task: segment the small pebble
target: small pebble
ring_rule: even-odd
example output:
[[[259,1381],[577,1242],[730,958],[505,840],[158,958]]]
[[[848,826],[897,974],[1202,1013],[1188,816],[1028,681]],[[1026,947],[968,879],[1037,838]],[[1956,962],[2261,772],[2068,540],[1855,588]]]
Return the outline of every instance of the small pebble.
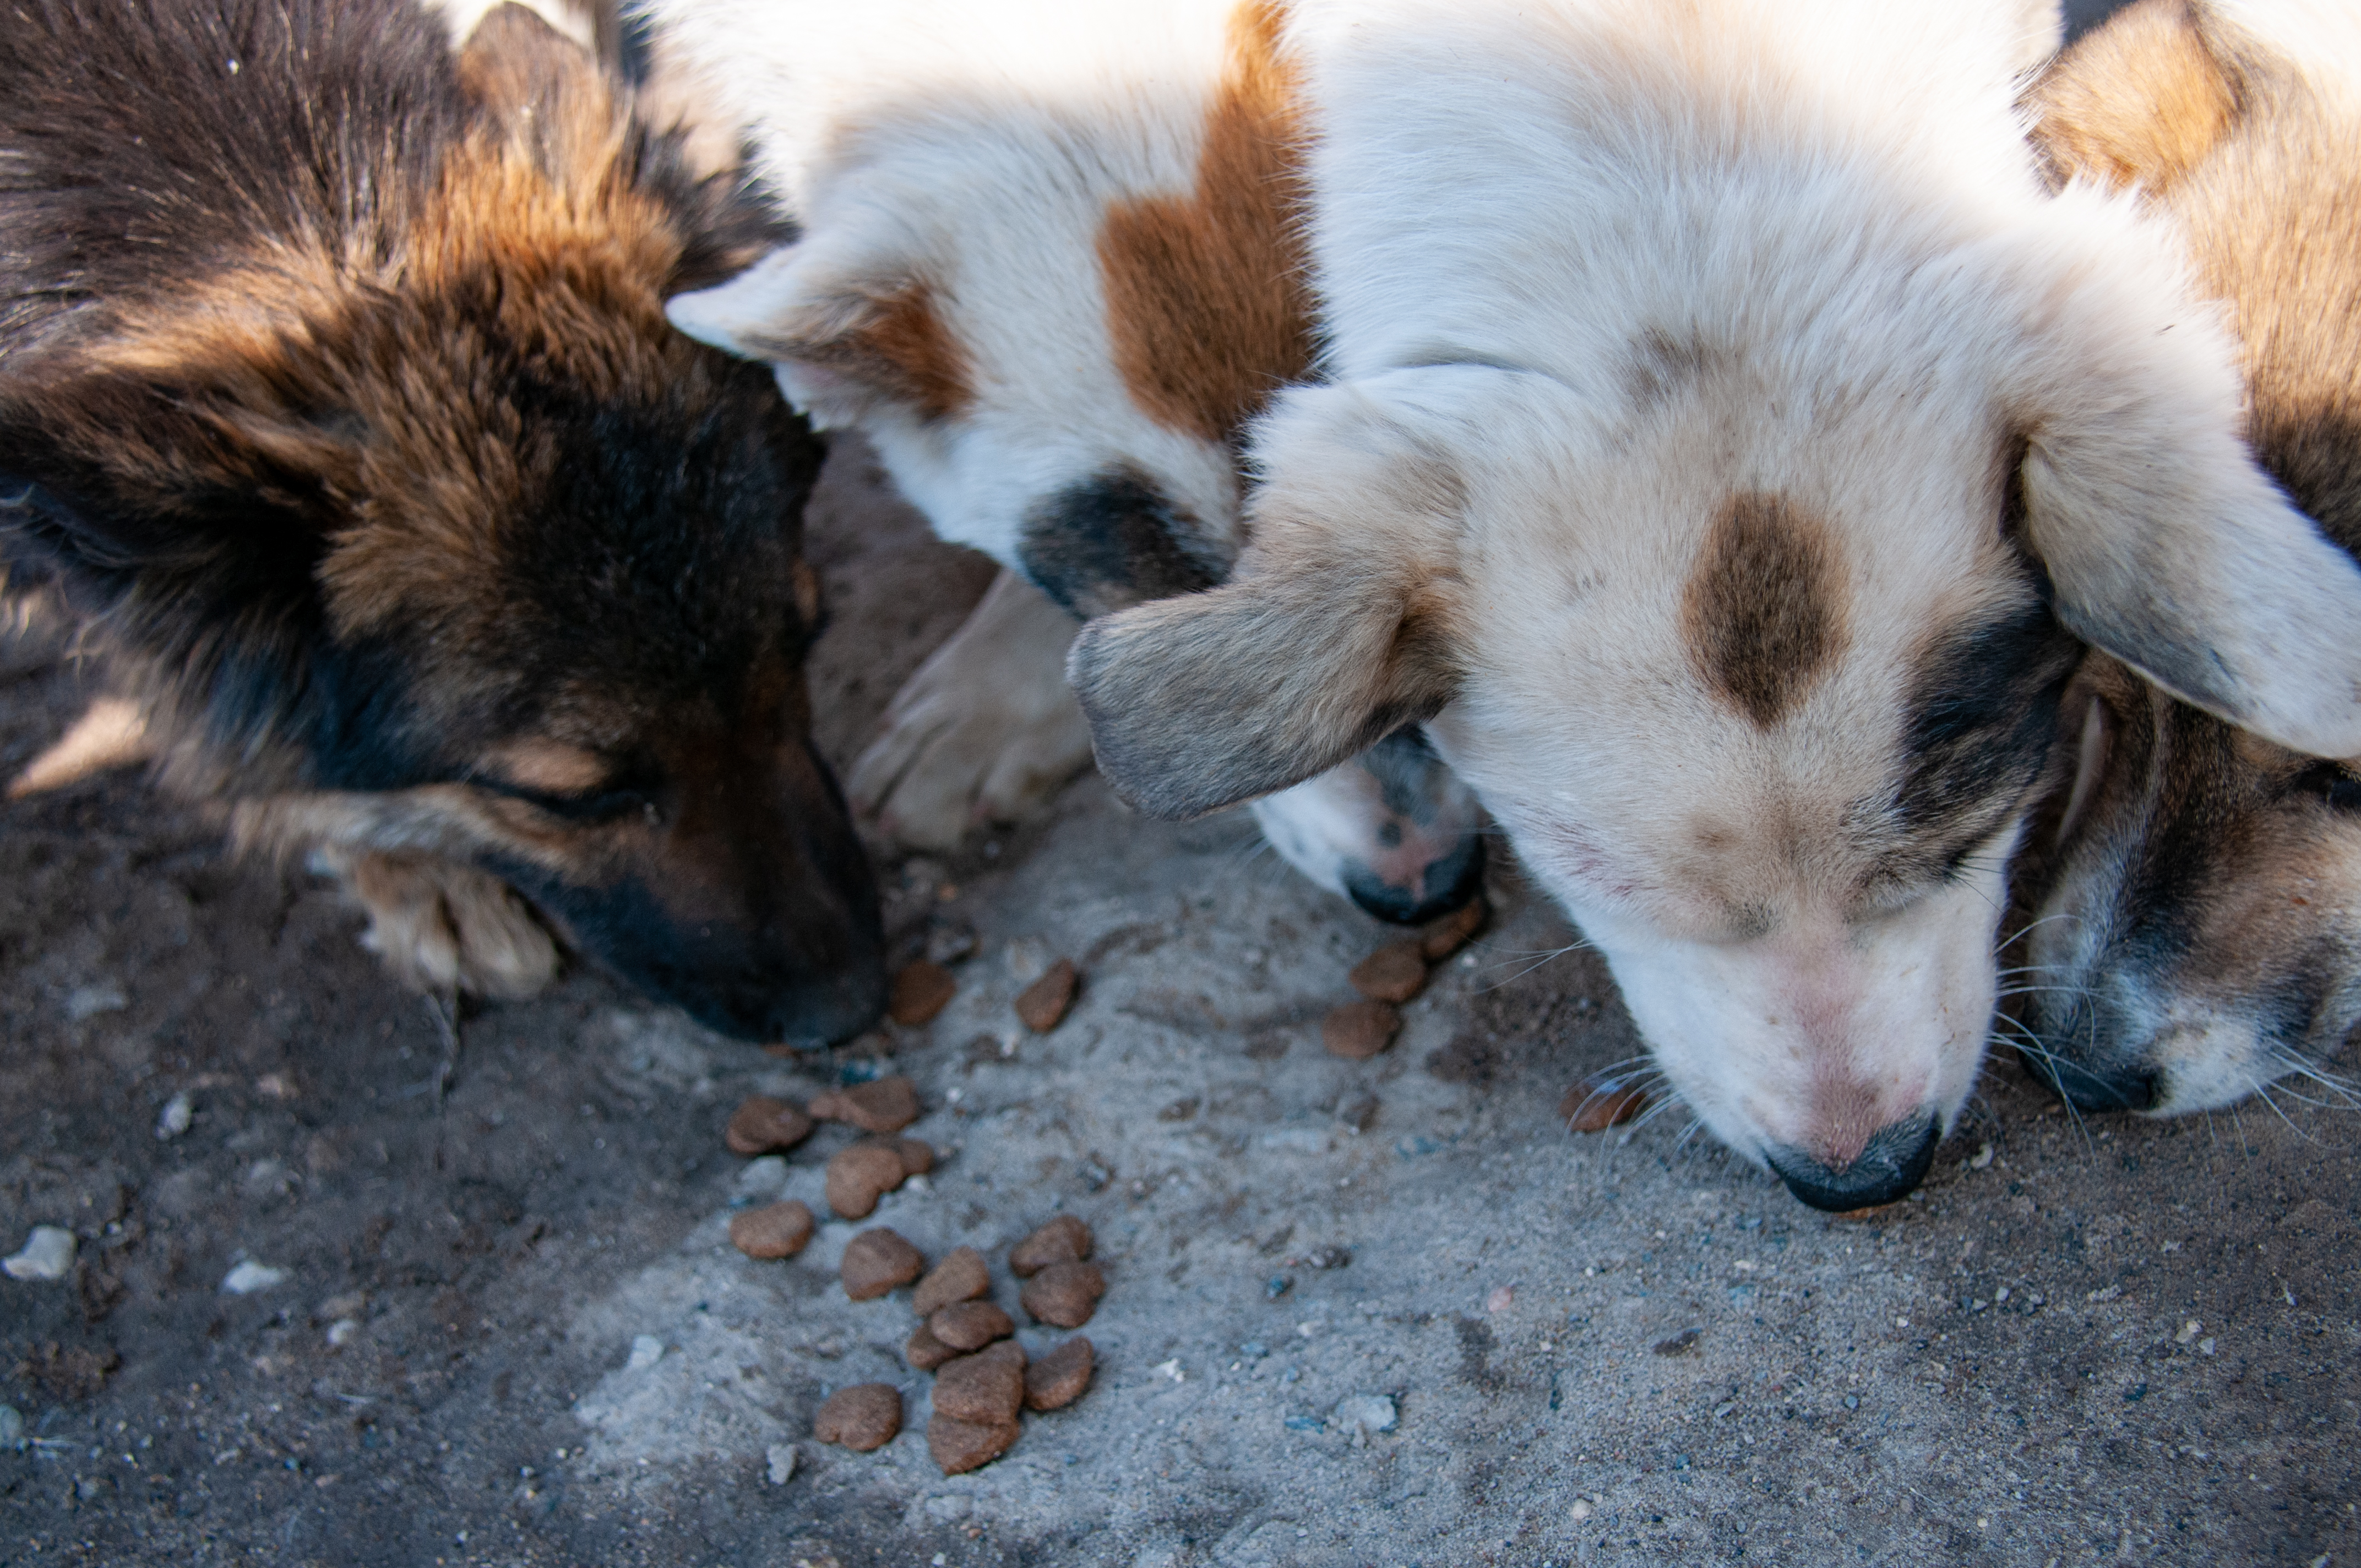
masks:
[[[1019,1430],[1013,1420],[1004,1423],[977,1423],[938,1413],[931,1418],[927,1432],[930,1455],[945,1475],[962,1474],[979,1468],[1005,1453],[1017,1439]]]
[[[1371,1433],[1392,1431],[1398,1424],[1398,1409],[1392,1398],[1382,1395],[1367,1395],[1346,1398],[1334,1408],[1334,1417],[1340,1428],[1346,1431],[1358,1430]]]
[[[948,967],[963,961],[974,954],[978,947],[978,937],[972,927],[961,922],[946,920],[933,926],[927,938],[925,958],[930,964]]]
[[[1430,962],[1441,961],[1455,952],[1481,930],[1490,913],[1486,899],[1480,894],[1457,911],[1431,923],[1424,930],[1421,938],[1422,956]]]
[[[223,1280],[220,1288],[225,1292],[241,1295],[254,1294],[272,1288],[286,1281],[290,1276],[288,1270],[250,1261],[237,1264]]]
[[[1055,1263],[1042,1269],[1027,1281],[1019,1296],[1022,1306],[1035,1320],[1068,1329],[1080,1328],[1090,1320],[1107,1286],[1097,1265],[1087,1262]]]
[[[1073,1003],[1080,981],[1072,960],[1061,958],[1015,998],[1014,1008],[1019,1020],[1033,1033],[1045,1034],[1057,1027]]]
[[[767,1478],[771,1486],[783,1486],[792,1479],[796,1468],[797,1452],[792,1444],[771,1444],[766,1449]]]
[[[161,1111],[155,1127],[155,1135],[159,1140],[170,1140],[186,1132],[192,1124],[193,1113],[193,1102],[191,1095],[184,1091],[173,1095]]]
[[[743,1101],[729,1120],[724,1135],[725,1146],[734,1154],[752,1157],[791,1148],[810,1135],[816,1125],[812,1118],[788,1101],[757,1094]]]
[[[923,959],[904,968],[893,981],[886,1011],[893,1023],[906,1026],[921,1026],[930,1022],[944,1009],[956,992],[957,981],[950,970],[939,963]]]
[[[961,1354],[935,1337],[926,1323],[921,1322],[908,1337],[904,1349],[905,1360],[917,1371],[932,1371]]]
[[[73,1233],[60,1226],[35,1226],[22,1250],[0,1262],[0,1267],[12,1278],[29,1281],[55,1281],[65,1277],[71,1268],[78,1245]]]
[[[957,1420],[985,1424],[1015,1421],[1024,1400],[1024,1367],[1005,1356],[963,1355],[943,1365],[937,1372],[932,1396],[934,1411]]]
[[[1088,1387],[1094,1366],[1094,1348],[1087,1336],[1076,1335],[1030,1365],[1024,1375],[1024,1398],[1027,1409],[1044,1411],[1058,1409],[1078,1398]]]
[[[1015,1322],[1004,1310],[989,1301],[969,1300],[940,1308],[928,1317],[927,1327],[938,1340],[958,1351],[972,1352],[1015,1333]]]
[[[1095,1241],[1088,1225],[1076,1216],[1061,1214],[1044,1223],[1015,1245],[1009,1256],[1009,1267],[1018,1277],[1029,1277],[1052,1264],[1087,1260],[1093,1254]]]
[[[626,1371],[641,1371],[655,1365],[664,1357],[665,1347],[662,1340],[654,1335],[642,1333],[633,1337],[627,1357]]]
[[[846,1246],[840,1271],[848,1298],[856,1300],[872,1299],[918,1278],[925,1269],[923,1257],[913,1245],[890,1228],[879,1227],[860,1233]]]
[[[945,1307],[983,1297],[990,1290],[990,1277],[986,1261],[973,1246],[962,1245],[952,1249],[917,1285],[912,1301],[914,1310],[926,1317]]]
[[[857,1452],[872,1452],[892,1440],[900,1431],[903,1416],[901,1395],[892,1384],[868,1383],[844,1387],[829,1396],[820,1406],[814,1419],[814,1435],[818,1441],[840,1444]]]
[[[1403,940],[1379,948],[1352,970],[1347,978],[1354,988],[1374,1002],[1400,1004],[1411,1001],[1422,992],[1427,981],[1427,966],[1419,940]]]
[[[14,1451],[23,1441],[25,1422],[21,1412],[10,1405],[0,1404],[0,1451]]]
[[[1400,1016],[1392,1006],[1381,1002],[1367,1000],[1340,1005],[1324,1016],[1321,1027],[1323,1046],[1333,1056],[1357,1060],[1371,1058],[1389,1047],[1400,1026]]]
[[[917,1119],[921,1110],[913,1081],[906,1075],[895,1075],[816,1097],[810,1104],[810,1113],[817,1117],[846,1123],[873,1135],[893,1135]]]
[[[825,1198],[831,1210],[844,1219],[864,1219],[873,1212],[880,1196],[900,1186],[908,1173],[898,1149],[890,1144],[867,1142],[848,1146],[830,1158],[825,1170]]]
[[[741,1212],[730,1220],[728,1232],[732,1245],[752,1259],[779,1259],[796,1255],[808,1242],[816,1226],[813,1214],[805,1203],[791,1200]]]
[[[1576,1133],[1598,1133],[1633,1119],[1649,1103],[1646,1090],[1625,1079],[1610,1075],[1597,1075],[1577,1084],[1560,1100],[1559,1117]]]

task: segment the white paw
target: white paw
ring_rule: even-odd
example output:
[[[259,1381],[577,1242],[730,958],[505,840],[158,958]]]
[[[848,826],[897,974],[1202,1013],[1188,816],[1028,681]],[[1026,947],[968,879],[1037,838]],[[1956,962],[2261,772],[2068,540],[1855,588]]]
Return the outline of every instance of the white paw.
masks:
[[[535,994],[555,976],[562,959],[556,943],[522,898],[503,882],[470,866],[429,855],[363,852],[338,866],[343,880],[370,917],[362,945],[379,954],[398,979],[422,992],[514,1000]]]

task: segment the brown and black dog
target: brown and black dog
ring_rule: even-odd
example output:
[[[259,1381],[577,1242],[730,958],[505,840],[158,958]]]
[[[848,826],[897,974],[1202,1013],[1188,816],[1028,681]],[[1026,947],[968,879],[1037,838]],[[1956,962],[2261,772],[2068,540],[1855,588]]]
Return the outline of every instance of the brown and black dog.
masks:
[[[2287,750],[2176,700],[2103,654],[2089,655],[2067,697],[2073,758],[2059,828],[2023,865],[2020,897],[2034,905],[2028,1056],[2078,1106],[2172,1113],[2226,1105],[2286,1077],[2320,1077],[2361,1017],[2361,758],[2329,762]],[[2180,224],[2204,285],[2226,303],[2239,334],[2249,401],[2246,435],[2279,484],[2347,553],[2361,552],[2361,15],[2342,0],[2275,0],[2252,5],[2145,0],[2077,44],[2033,88],[2039,139],[2059,177],[2142,188]]]
[[[836,784],[811,747],[802,662],[820,615],[799,521],[822,451],[765,374],[673,333],[664,298],[725,278],[779,239],[739,181],[701,179],[586,53],[516,6],[495,11],[456,53],[444,20],[407,0],[23,0],[0,50],[0,557],[11,593],[45,595],[88,621],[146,714],[170,787],[221,803],[241,844],[320,853],[370,909],[372,946],[418,985],[512,996],[534,990],[559,961],[549,928],[712,1027],[755,1039],[840,1039],[868,1024],[884,990],[877,894]]]

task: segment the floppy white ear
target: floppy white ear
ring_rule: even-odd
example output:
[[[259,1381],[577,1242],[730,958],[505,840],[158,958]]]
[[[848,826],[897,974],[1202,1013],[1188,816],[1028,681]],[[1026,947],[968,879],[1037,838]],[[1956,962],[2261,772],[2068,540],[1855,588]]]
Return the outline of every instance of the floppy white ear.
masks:
[[[2013,403],[2027,448],[2023,468],[2026,540],[2055,584],[2057,614],[2070,630],[2184,700],[2287,747],[2323,757],[2361,754],[2361,569],[2284,497],[2239,438],[2241,395],[2232,344],[2213,308],[2194,303],[2171,249],[2149,240],[2147,250],[2117,248],[2103,265],[2086,253],[2034,330]],[[2072,187],[2059,200],[2098,227],[2124,227],[2119,204]]]
[[[1227,583],[1209,590],[1154,601],[1088,622],[1069,653],[1069,675],[1089,719],[1099,768],[1122,797],[1151,816],[1184,819],[1286,788],[1343,762],[1403,725],[1436,713],[1455,692],[1456,543],[1464,501],[1457,470],[1345,386],[1291,389],[1260,428],[1257,459],[1272,477],[1249,505],[1250,542]]]

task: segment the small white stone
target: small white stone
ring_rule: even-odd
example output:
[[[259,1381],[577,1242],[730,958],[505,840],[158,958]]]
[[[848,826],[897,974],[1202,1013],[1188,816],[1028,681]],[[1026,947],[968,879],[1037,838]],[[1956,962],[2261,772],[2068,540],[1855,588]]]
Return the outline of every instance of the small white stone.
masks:
[[[2199,1320],[2191,1319],[2186,1321],[2175,1336],[2175,1343],[2187,1346],[2202,1333],[2202,1323]]]
[[[784,1486],[794,1476],[797,1461],[797,1451],[793,1444],[781,1443],[770,1445],[766,1452],[768,1483],[774,1486]]]
[[[330,1324],[326,1332],[326,1341],[332,1346],[341,1346],[349,1341],[358,1331],[361,1325],[357,1320],[350,1318],[342,1318]]]
[[[70,1022],[80,1023],[100,1014],[123,1010],[128,1006],[127,998],[120,986],[110,981],[83,986],[71,992],[66,1001],[65,1007]]]
[[[633,1337],[627,1363],[626,1370],[638,1371],[653,1365],[663,1357],[665,1348],[662,1341],[654,1335],[641,1334]]]
[[[1993,1146],[1988,1142],[1982,1145],[1977,1152],[1968,1163],[1971,1169],[1981,1170],[1986,1168],[1993,1163],[1994,1157],[1994,1150]]]
[[[789,1166],[784,1157],[776,1156],[765,1156],[752,1160],[741,1169],[735,1179],[735,1187],[740,1192],[756,1195],[775,1196],[785,1185]]]
[[[239,1264],[224,1277],[220,1288],[225,1292],[241,1295],[249,1295],[270,1289],[285,1282],[291,1277],[288,1270],[247,1260]]]
[[[193,1102],[191,1095],[184,1091],[174,1095],[165,1105],[159,1114],[155,1128],[155,1135],[159,1140],[170,1140],[187,1132],[192,1121]]]
[[[1488,1314],[1496,1315],[1507,1311],[1514,1302],[1515,1288],[1511,1285],[1503,1285],[1493,1289],[1487,1298],[1486,1308]]]
[[[2086,1300],[2092,1303],[2103,1303],[2116,1300],[2123,1295],[2123,1287],[2119,1284],[2114,1284],[2087,1293]]]
[[[1166,1376],[1176,1383],[1180,1383],[1185,1380],[1185,1375],[1177,1358],[1172,1358],[1151,1368],[1151,1375]]]
[[[43,1225],[33,1229],[24,1248],[0,1264],[9,1277],[22,1280],[58,1280],[65,1277],[71,1268],[77,1246],[75,1234],[61,1227]]]
[[[1592,1517],[1593,1509],[1588,1500],[1577,1498],[1568,1509],[1568,1516],[1573,1521],[1580,1522]]]
[[[1334,1409],[1334,1419],[1341,1429],[1376,1433],[1394,1431],[1398,1423],[1398,1409],[1392,1398],[1380,1395],[1364,1395],[1345,1398]]]

